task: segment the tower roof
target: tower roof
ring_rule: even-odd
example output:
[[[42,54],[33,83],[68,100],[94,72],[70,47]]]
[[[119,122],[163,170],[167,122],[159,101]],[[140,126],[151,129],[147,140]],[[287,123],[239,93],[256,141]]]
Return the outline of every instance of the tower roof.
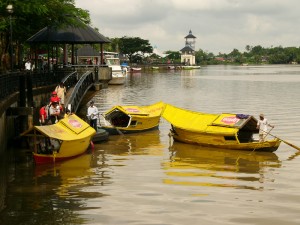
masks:
[[[189,34],[184,38],[196,38],[192,33],[191,29],[189,32]]]
[[[194,49],[193,48],[189,46],[186,46],[179,51],[183,52],[187,52],[194,51]]]

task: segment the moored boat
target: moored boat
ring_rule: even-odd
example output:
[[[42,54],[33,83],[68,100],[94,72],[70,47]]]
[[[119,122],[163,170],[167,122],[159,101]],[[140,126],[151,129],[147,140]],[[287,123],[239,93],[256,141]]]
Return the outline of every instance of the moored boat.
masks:
[[[198,69],[202,68],[199,66],[182,66],[181,68],[184,70],[189,70]]]
[[[258,133],[257,125],[257,121],[252,115],[236,114],[227,113],[219,114],[209,114],[200,112],[196,112],[166,104],[165,108],[161,116],[168,121],[172,126],[170,134],[173,138],[176,141],[210,147],[237,150],[260,151],[267,151],[272,152],[277,150],[281,142],[280,138],[276,138],[268,140],[266,139],[262,142],[255,141],[253,135]]]
[[[93,144],[94,143],[100,142],[107,141],[109,137],[109,133],[103,129],[102,130],[99,126],[96,133],[93,137],[92,140]]]
[[[91,142],[92,138],[96,132],[91,126],[74,114],[71,114],[62,119],[55,124],[51,125],[41,126],[35,126],[28,130],[21,135],[29,138],[29,146],[33,152],[33,156],[36,164],[51,163],[65,160],[69,159],[74,158],[86,152]]]
[[[165,104],[162,102],[158,102],[152,105],[144,106],[115,106],[103,114],[104,120],[104,125],[101,126],[101,128],[109,132],[109,134],[123,134],[141,132],[152,130],[158,128],[162,112]]]
[[[142,68],[138,67],[131,67],[130,70],[131,73],[134,73],[141,72]]]
[[[112,79],[107,83],[109,84],[113,84],[120,85],[125,83],[126,79],[126,74],[122,69],[120,64],[120,60],[118,56],[118,53],[108,52],[107,52],[105,54],[105,61],[106,65],[111,68],[112,72]]]

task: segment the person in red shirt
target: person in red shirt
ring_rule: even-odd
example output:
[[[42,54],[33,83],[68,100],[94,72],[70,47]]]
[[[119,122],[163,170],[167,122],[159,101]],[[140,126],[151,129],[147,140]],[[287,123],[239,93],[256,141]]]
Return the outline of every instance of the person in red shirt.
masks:
[[[48,120],[48,109],[47,105],[43,105],[40,109],[39,114],[39,119],[40,125],[46,125]]]
[[[50,98],[50,104],[53,102],[60,102],[60,100],[58,96],[57,97],[57,92],[53,91],[52,94],[52,96]]]

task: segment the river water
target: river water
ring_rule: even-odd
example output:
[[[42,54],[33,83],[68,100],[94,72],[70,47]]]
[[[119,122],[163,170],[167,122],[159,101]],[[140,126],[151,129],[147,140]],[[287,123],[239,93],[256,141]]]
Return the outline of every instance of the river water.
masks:
[[[218,225],[252,224],[259,225],[300,225],[300,162],[299,151],[283,142],[275,153],[265,153],[217,150],[179,143],[173,143],[168,136],[170,125],[162,118],[159,130],[141,134],[110,136],[109,141],[95,145],[95,149],[80,157],[56,165],[34,166],[30,156],[17,149],[13,159],[7,166],[1,166],[2,194],[5,204],[0,216],[0,225],[33,224],[107,224],[120,225],[124,224],[143,225],[183,225],[187,224]],[[168,71],[128,74],[126,84],[121,86],[111,86],[107,89],[100,90],[93,98],[101,113],[115,105],[146,105],[161,101],[192,110],[213,113],[229,112],[258,115],[263,112],[271,124],[276,125],[271,134],[300,147],[300,106],[299,102],[300,90],[300,66],[211,66],[203,67],[199,70],[185,71]]]

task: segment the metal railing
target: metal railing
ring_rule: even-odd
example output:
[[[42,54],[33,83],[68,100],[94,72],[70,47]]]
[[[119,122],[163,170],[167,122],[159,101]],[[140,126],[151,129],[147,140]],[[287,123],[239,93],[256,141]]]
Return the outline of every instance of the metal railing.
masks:
[[[51,85],[57,84],[61,81],[71,72],[67,70],[57,70],[59,71],[45,72],[38,73],[32,72],[24,72],[10,73],[2,75],[0,75],[0,101],[4,100],[11,95],[15,93],[20,91],[20,86],[25,84],[25,88],[27,88],[26,83],[24,84],[19,83],[25,80],[29,77],[31,78],[32,86],[32,88],[36,88]],[[73,84],[74,81],[69,82]]]
[[[65,106],[71,105],[71,110],[72,112],[76,112],[79,107],[81,101],[85,95],[88,90],[94,85],[94,75],[92,71],[87,71],[82,75],[76,84],[70,96],[65,104]]]

